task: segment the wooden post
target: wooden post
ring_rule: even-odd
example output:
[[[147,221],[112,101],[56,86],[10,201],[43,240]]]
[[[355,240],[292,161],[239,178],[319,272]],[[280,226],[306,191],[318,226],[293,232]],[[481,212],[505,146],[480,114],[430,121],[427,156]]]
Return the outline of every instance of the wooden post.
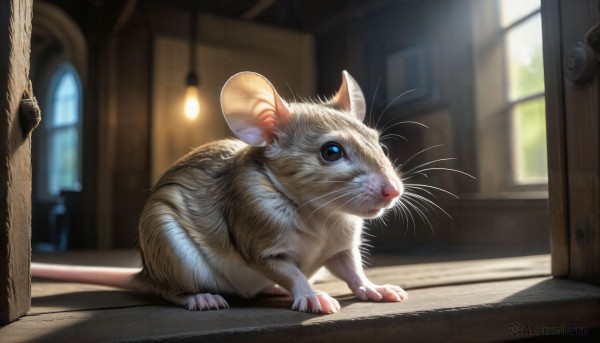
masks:
[[[600,203],[600,74],[596,71],[594,76],[589,80],[576,81],[565,72],[563,76],[566,132],[566,142],[569,222],[570,272],[571,278],[600,285]],[[578,42],[583,42],[590,46],[598,43],[586,41],[586,35],[600,20],[600,11],[597,0],[586,0],[570,1],[562,0],[560,6],[563,55],[563,70],[576,69],[578,65],[584,65],[583,60],[573,53],[573,49]],[[593,63],[597,65],[596,56],[591,56]]]
[[[31,251],[31,146],[29,132],[23,131],[20,121],[27,118],[20,118],[22,97],[29,87],[29,68],[32,13],[32,0],[2,0],[0,4],[0,323],[13,321],[26,313],[30,307],[30,276],[29,267]]]
[[[549,216],[552,265],[552,274],[556,277],[568,277],[570,273],[569,264],[569,236],[567,192],[565,114],[563,90],[562,56],[561,43],[557,38],[561,36],[560,13],[559,0],[545,0],[541,5],[542,19],[545,77],[547,142],[548,160]]]
[[[599,32],[590,30],[600,21],[600,11],[597,0],[544,0],[542,4],[542,20],[543,24],[548,146],[549,180],[549,202],[550,232],[552,252],[552,272],[555,277],[565,277],[600,285],[600,196],[600,77],[597,71],[587,79],[574,78],[568,71],[575,70],[584,65],[583,60],[573,54],[573,49],[579,41],[594,47],[597,54],[600,49],[596,40],[586,41],[587,32],[596,32],[595,39]],[[598,64],[592,55],[592,64]]]

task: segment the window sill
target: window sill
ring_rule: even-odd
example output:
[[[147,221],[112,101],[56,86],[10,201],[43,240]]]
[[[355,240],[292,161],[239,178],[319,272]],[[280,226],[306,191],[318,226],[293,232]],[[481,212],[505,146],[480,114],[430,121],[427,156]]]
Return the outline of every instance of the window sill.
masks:
[[[465,201],[474,200],[495,200],[493,201],[502,200],[542,200],[547,201],[548,197],[548,191],[515,191],[513,192],[501,192],[479,193],[466,193],[460,194],[460,199]]]
[[[32,308],[28,315],[0,329],[1,336],[8,341],[52,341],[68,337],[74,341],[197,341],[204,340],[257,342],[350,341],[396,341],[400,339],[407,341],[491,341],[530,338],[538,333],[523,331],[539,327],[588,330],[597,336],[600,325],[600,288],[591,285],[548,277],[549,267],[549,255],[517,258],[441,263],[374,268],[369,273],[373,281],[381,283],[399,283],[409,291],[409,299],[401,303],[356,302],[343,283],[333,279],[319,284],[315,288],[331,293],[340,300],[343,309],[334,315],[318,316],[290,311],[290,298],[264,298],[251,301],[230,301],[231,309],[198,313],[177,308],[153,299],[106,287],[34,281],[32,287]],[[511,327],[518,329],[519,324],[522,331],[512,334]]]

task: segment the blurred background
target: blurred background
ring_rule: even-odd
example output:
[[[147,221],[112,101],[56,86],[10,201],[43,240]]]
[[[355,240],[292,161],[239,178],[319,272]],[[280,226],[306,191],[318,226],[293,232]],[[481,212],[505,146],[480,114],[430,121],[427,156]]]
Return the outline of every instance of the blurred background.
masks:
[[[348,70],[362,87],[368,106],[367,122],[390,135],[384,142],[392,158],[407,172],[407,184],[420,185],[414,191],[428,200],[405,200],[406,209],[367,224],[375,262],[381,255],[393,264],[394,258],[423,261],[527,255],[549,253],[547,198],[547,175],[542,37],[539,0],[329,0],[167,0],[35,0],[31,52],[31,78],[44,120],[33,136],[33,248],[35,252],[130,249],[135,247],[139,215],[155,181],[176,160],[195,146],[232,135],[220,113],[219,96],[222,85],[234,73],[248,69],[267,76],[285,99],[332,96],[339,87],[342,70]]]

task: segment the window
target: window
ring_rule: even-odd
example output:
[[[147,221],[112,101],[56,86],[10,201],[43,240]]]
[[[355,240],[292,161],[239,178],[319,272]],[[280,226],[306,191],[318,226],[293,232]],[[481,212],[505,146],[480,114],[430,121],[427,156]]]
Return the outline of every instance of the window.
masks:
[[[512,172],[513,184],[518,185],[530,185],[547,183],[547,162],[543,63],[540,0],[501,0],[499,8],[501,29],[503,40],[506,80],[507,89],[505,96],[510,122]]]
[[[80,146],[81,116],[81,88],[78,76],[72,66],[67,63],[62,63],[56,69],[50,83],[47,100],[45,131],[45,145],[47,160],[47,177],[45,181],[45,194],[56,197],[62,190],[79,191],[81,187],[80,162],[81,150]]]

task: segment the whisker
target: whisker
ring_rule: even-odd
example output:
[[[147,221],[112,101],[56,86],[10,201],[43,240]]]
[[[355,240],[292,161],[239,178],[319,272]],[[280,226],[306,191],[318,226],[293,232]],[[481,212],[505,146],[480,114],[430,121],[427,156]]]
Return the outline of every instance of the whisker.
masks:
[[[297,207],[297,209],[299,209],[304,206],[314,201],[327,196],[337,193],[345,191],[348,191],[345,195],[350,194],[353,190],[354,189],[347,188],[343,189],[339,189],[320,196],[316,198],[312,199]],[[322,206],[326,205],[332,201],[334,201],[339,198],[339,197],[337,197],[322,205],[315,210],[316,211],[322,207]],[[314,212],[314,210],[312,214],[311,212],[311,216]],[[343,195],[342,195],[341,197],[345,196]]]
[[[414,92],[417,90],[415,89],[411,89],[413,90],[408,90],[404,92],[398,96],[393,99],[384,109],[381,113],[380,116],[384,116],[383,115],[389,108],[389,107],[393,105],[395,101],[396,101],[401,97],[412,92]]]
[[[380,140],[386,140],[392,138],[401,139],[405,141],[406,142],[408,142],[408,139],[405,137],[401,135],[393,133],[388,133],[380,137]]]
[[[435,168],[428,168],[419,170],[419,172],[435,170],[441,170],[450,171],[462,174],[469,177],[473,179],[475,179],[477,178],[465,172],[451,168],[447,168],[437,167]]]
[[[399,202],[395,204],[393,208],[394,213],[401,222],[403,224],[405,223],[405,219],[407,220],[406,216],[405,218],[405,213],[403,212]],[[406,220],[406,224],[408,225],[408,223]]]
[[[455,194],[451,192],[446,190],[439,187],[429,185],[419,184],[410,184],[406,185],[405,183],[405,188],[411,188],[415,186],[418,186],[420,190],[421,186],[422,187],[434,189],[448,194],[456,198],[456,199],[460,199],[460,197]]]
[[[423,201],[421,198],[425,198],[424,197],[414,193],[405,193],[405,196],[408,197],[416,203],[420,205],[423,210],[429,215],[434,214],[438,219],[439,217],[435,207],[428,203]]]
[[[307,219],[310,219],[311,216],[319,210],[330,203],[338,199],[348,195],[352,193],[352,191],[348,191],[347,193],[342,194],[342,195],[331,200],[323,204],[317,208],[307,216]]]
[[[421,126],[425,128],[429,128],[428,126],[419,122],[413,121],[407,121],[397,122],[393,124],[389,125],[388,124],[393,120],[391,120],[387,122],[385,127],[381,129],[380,133],[381,135],[385,134],[385,132],[394,127],[398,125],[405,124],[413,124]]]
[[[458,158],[441,158],[443,159],[438,159],[424,163],[412,168],[404,173],[410,175],[410,173],[416,170],[417,171],[421,171],[419,168],[436,163],[450,160],[455,160]]]
[[[371,103],[371,105],[369,113],[369,118],[372,118],[372,113],[374,105],[374,103],[379,87],[381,79],[379,79],[376,85],[376,86]],[[380,115],[373,127],[377,127],[378,124],[380,119],[381,119],[381,117]]]
[[[385,144],[381,143],[380,144],[380,145],[385,152],[386,156],[390,157],[389,156],[389,150]]]
[[[437,199],[437,198],[434,193],[424,188],[422,188],[418,186],[409,185],[405,184],[404,187],[405,191],[411,190],[415,190],[424,192],[428,194],[434,198]]]
[[[388,222],[387,222],[385,217],[387,213],[384,213],[383,215],[377,218],[382,224],[385,228],[386,227],[388,226]]]
[[[445,211],[444,209],[434,202],[427,198],[420,195],[412,194],[411,195],[412,197],[426,202],[434,206],[438,209],[442,211],[448,218],[453,220],[452,216]],[[413,200],[415,200],[414,198]]]
[[[416,234],[416,222],[411,212],[406,205],[402,202],[398,202],[398,203],[407,215],[407,228],[405,232],[405,235],[408,230],[409,221],[408,218],[409,218],[412,220],[413,224],[413,234]]]
[[[429,178],[427,174],[423,173],[416,171],[418,172],[412,172],[411,175],[406,176],[401,179],[401,181],[405,182],[412,179],[417,176],[422,176],[426,178]]]
[[[348,203],[353,200],[359,197],[360,195],[360,194],[350,198],[349,200],[338,206],[338,210],[343,207]],[[332,215],[338,211],[332,211],[326,218],[323,223],[322,229],[323,228],[324,228],[326,223],[331,216]],[[341,216],[336,221],[333,226],[335,227],[335,226],[339,220],[340,220]]]
[[[400,163],[400,168],[401,168],[407,164],[410,161],[419,155],[429,150],[443,146],[445,145],[443,144],[437,144],[439,145],[434,145],[424,149],[414,154],[406,160],[401,164]]]
[[[429,220],[419,207],[412,202],[406,197],[404,200],[407,204],[411,205],[411,206],[417,213],[424,223],[428,224],[431,230],[433,235],[435,236],[435,232],[434,231],[433,226]]]
[[[351,181],[333,180],[322,180],[320,181],[316,181],[313,183],[349,183],[358,184],[360,183],[355,181]]]
[[[292,88],[288,82],[286,80],[285,83],[290,91],[294,100],[294,102],[297,102],[295,93],[294,92],[292,89]]]

